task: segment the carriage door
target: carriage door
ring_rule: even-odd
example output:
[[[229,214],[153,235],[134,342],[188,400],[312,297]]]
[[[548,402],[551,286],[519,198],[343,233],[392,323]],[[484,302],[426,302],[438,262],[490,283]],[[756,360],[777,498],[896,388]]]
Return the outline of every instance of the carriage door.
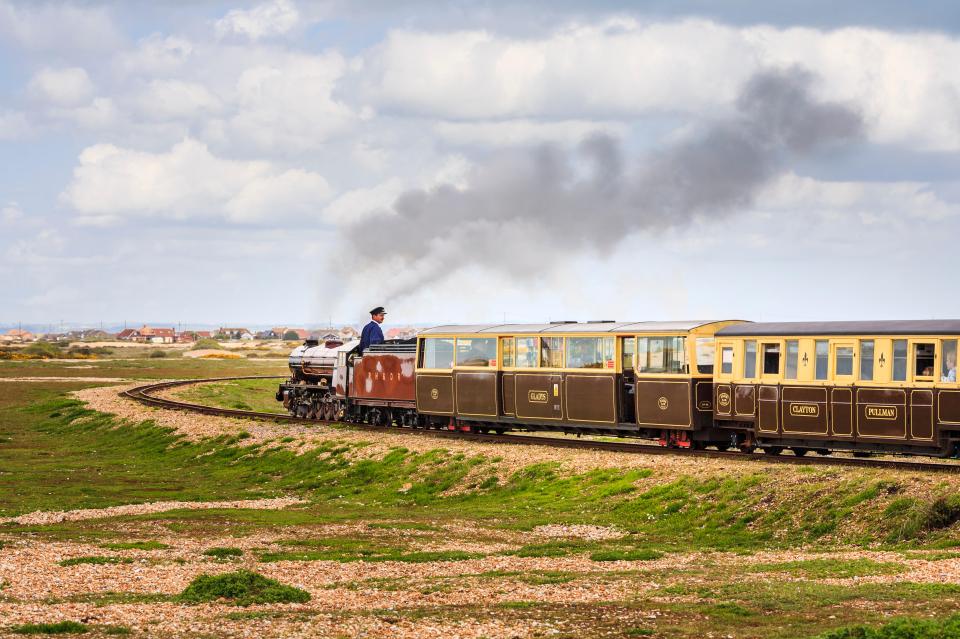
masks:
[[[849,435],[852,431],[852,426],[855,420],[853,413],[854,406],[853,387],[855,376],[855,351],[856,343],[852,341],[838,341],[830,344],[834,387],[830,391],[832,432],[837,435]]]
[[[715,356],[719,361],[719,367],[714,369],[715,390],[714,397],[714,409],[716,417],[727,418],[732,417],[733,395],[732,384],[734,360],[734,343],[726,341],[717,341]]]
[[[760,384],[758,390],[757,423],[759,431],[774,433],[778,432],[780,428],[780,386],[782,359],[782,347],[780,342],[760,342]]]
[[[636,423],[635,382],[635,360],[636,338],[632,336],[619,337],[620,342],[619,347],[621,355],[622,369],[619,398],[620,414],[620,423]]]

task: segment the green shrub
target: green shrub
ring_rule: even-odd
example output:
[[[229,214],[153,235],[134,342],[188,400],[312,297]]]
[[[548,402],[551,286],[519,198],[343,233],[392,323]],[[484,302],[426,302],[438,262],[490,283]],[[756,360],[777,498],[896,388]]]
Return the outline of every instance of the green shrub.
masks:
[[[55,358],[62,357],[63,352],[56,344],[43,341],[39,341],[31,344],[22,350],[24,354],[37,358]]]
[[[160,349],[154,349],[149,354],[149,358],[153,358],[155,359],[162,358],[166,358],[169,354],[165,351]]]
[[[204,551],[203,555],[217,558],[218,559],[226,559],[234,557],[239,557],[243,555],[243,551],[239,548],[227,547],[215,547]]]
[[[56,623],[41,623],[35,624],[31,623],[13,626],[10,631],[17,634],[80,634],[88,632],[89,628],[84,624],[72,621],[64,621]]]
[[[203,574],[194,579],[186,589],[178,596],[178,600],[187,603],[199,603],[223,600],[242,606],[263,603],[303,603],[310,600],[310,594],[301,589],[286,585],[246,569],[234,572],[217,575]]]
[[[941,620],[899,619],[883,626],[874,628],[862,625],[852,626],[831,631],[819,635],[819,639],[960,639],[960,615],[955,615]]]
[[[950,495],[952,496],[939,498],[930,504],[925,519],[925,528],[932,530],[936,530],[946,528],[960,520],[960,495]]]
[[[223,348],[216,339],[209,338],[203,338],[198,340],[197,340],[191,348],[191,350],[214,349],[221,349]]]
[[[100,565],[105,564],[132,563],[132,559],[120,557],[96,556],[83,556],[60,561],[58,565],[65,567],[86,564]]]

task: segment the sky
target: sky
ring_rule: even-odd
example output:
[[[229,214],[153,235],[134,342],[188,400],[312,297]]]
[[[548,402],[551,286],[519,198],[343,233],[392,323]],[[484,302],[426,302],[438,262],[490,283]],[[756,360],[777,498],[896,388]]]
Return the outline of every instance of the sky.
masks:
[[[752,319],[764,320],[960,318],[960,35],[960,6],[953,2],[681,1],[426,2],[269,0],[264,2],[56,2],[0,0],[0,325],[168,322],[223,325],[362,323],[368,309],[383,304],[393,325],[566,320]]]

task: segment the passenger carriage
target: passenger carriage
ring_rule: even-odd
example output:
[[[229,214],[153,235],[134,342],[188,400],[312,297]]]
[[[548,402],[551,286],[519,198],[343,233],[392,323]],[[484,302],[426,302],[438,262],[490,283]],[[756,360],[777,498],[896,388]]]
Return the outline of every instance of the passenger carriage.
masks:
[[[688,447],[693,439],[713,437],[712,379],[714,356],[714,333],[732,322],[693,321],[689,322],[607,322],[441,326],[422,331],[418,336],[416,380],[416,409],[429,423],[497,431],[518,427],[530,430],[556,430],[566,432],[604,432],[661,437],[664,443]]]
[[[728,326],[717,332],[714,399],[717,424],[743,432],[745,445],[757,444],[776,452],[787,446],[802,454],[810,449],[913,452],[939,455],[954,454],[960,431],[960,388],[957,383],[956,366],[960,320],[922,320],[914,321],[825,322],[803,323],[745,323]]]

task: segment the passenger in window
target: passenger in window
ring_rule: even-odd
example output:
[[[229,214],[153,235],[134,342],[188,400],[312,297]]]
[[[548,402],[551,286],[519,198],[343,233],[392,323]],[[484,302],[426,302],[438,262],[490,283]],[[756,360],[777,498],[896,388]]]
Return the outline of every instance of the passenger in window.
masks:
[[[949,351],[945,354],[944,369],[944,373],[942,376],[941,381],[946,382],[957,382],[956,371],[956,366],[957,354],[955,350],[953,351]]]
[[[927,377],[932,377],[933,375],[933,368],[932,366],[928,366],[924,368],[920,374],[920,376]]]

